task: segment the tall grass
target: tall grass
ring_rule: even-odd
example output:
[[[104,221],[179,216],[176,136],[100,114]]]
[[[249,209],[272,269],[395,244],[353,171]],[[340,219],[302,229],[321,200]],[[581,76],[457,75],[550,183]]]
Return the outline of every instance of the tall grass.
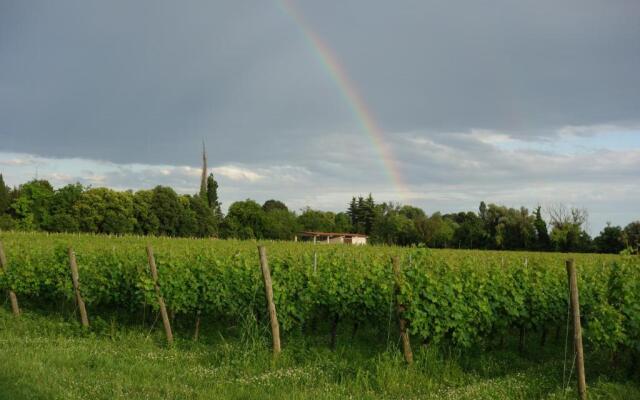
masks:
[[[411,368],[405,365],[393,334],[389,344],[385,335],[364,327],[352,341],[349,327],[338,333],[338,346],[334,352],[328,349],[328,325],[319,327],[317,335],[297,333],[285,337],[283,352],[276,360],[271,355],[268,328],[251,314],[237,321],[204,321],[199,342],[192,341],[192,321],[176,321],[176,346],[166,348],[161,328],[156,324],[153,330],[107,317],[87,331],[80,328],[72,315],[27,311],[19,318],[14,318],[5,306],[0,312],[0,399],[269,399],[492,399],[575,399],[574,381],[566,391],[562,388],[563,343],[552,343],[542,348],[532,343],[523,356],[517,352],[517,343],[507,343],[504,349],[487,351],[480,349],[465,352],[415,345],[415,363]],[[604,355],[588,353],[587,374],[591,399],[640,399],[640,385],[622,369],[611,369]]]

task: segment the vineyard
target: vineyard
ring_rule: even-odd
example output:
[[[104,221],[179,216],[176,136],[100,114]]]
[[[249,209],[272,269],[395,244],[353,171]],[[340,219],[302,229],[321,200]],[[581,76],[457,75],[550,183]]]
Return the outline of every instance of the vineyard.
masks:
[[[394,281],[390,261],[392,256],[400,256],[404,284],[399,295],[406,308],[405,316],[412,340],[427,344],[445,344],[464,349],[479,343],[504,340],[507,335],[540,335],[541,340],[565,327],[568,316],[567,276],[564,266],[567,255],[536,253],[434,250],[420,248],[358,247],[277,242],[267,242],[266,246],[273,282],[274,299],[285,342],[288,333],[307,329],[323,322],[353,326],[368,326],[387,331],[394,311]],[[72,245],[77,257],[81,293],[91,318],[100,310],[115,309],[134,314],[158,307],[145,251],[147,242],[154,246],[161,293],[172,315],[222,321],[242,318],[251,313],[261,320],[266,319],[266,306],[257,250],[255,242],[215,240],[4,233],[0,236],[6,254],[7,266],[0,278],[0,287],[13,290],[19,299],[34,304],[73,302],[74,294],[69,268],[68,247]],[[585,341],[592,347],[617,352],[640,352],[640,261],[638,256],[572,255],[578,268],[580,296]]]

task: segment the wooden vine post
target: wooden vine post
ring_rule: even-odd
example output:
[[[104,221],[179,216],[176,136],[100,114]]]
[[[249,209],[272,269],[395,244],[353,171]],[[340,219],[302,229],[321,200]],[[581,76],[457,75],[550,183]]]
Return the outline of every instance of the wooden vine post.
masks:
[[[8,290],[12,311],[15,316],[19,316],[20,312],[17,297],[15,293],[12,289]],[[1,241],[0,244],[0,268],[5,272],[8,268],[8,264]]]
[[[194,333],[194,341],[198,341],[199,337],[199,333],[200,329],[201,317],[200,315],[201,313],[199,309],[196,314],[195,328]]]
[[[148,261],[154,285],[154,288],[156,293],[162,319],[167,339],[168,344],[171,345],[173,344],[173,336],[172,332],[169,318],[164,300],[162,296],[158,282],[158,274],[152,246],[148,244],[146,249],[147,253]]]
[[[404,316],[406,310],[406,306],[400,302],[399,298],[404,282],[401,269],[399,256],[394,256],[392,260],[392,267],[394,276],[395,286],[394,294],[396,305],[399,321],[399,326],[403,350],[404,358],[410,366],[413,362],[413,354],[411,348],[409,335],[407,331],[407,322]]]
[[[576,367],[578,383],[578,393],[581,400],[587,400],[587,393],[584,360],[580,315],[579,296],[576,270],[574,260],[572,259],[566,261],[566,267],[568,275],[570,294],[570,300],[574,337],[574,341],[576,356]]]
[[[85,304],[80,292],[79,283],[79,275],[77,263],[75,254],[72,247],[68,247],[68,252],[71,274],[75,295],[76,303],[78,307],[83,327],[88,328],[89,326],[89,322]]]
[[[264,282],[265,292],[272,334],[274,356],[277,356],[281,351],[280,335],[275,304],[273,300],[273,293],[271,276],[267,258],[266,250],[264,246],[258,246],[258,250],[260,259],[260,265]]]

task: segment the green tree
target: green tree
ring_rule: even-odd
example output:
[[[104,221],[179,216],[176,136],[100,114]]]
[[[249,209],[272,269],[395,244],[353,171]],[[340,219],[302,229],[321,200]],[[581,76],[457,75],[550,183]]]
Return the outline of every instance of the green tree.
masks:
[[[366,234],[370,234],[372,232],[376,217],[376,205],[374,199],[370,193],[369,196],[364,200],[362,213],[363,217],[364,229]]]
[[[84,232],[99,233],[104,219],[104,210],[105,208],[103,192],[108,189],[99,188],[101,189],[94,188],[86,191],[82,194],[74,206],[74,212],[78,221],[80,230]]]
[[[456,228],[456,222],[450,219],[444,218],[438,211],[429,217],[421,220],[418,220],[416,224],[416,229],[423,242],[429,247],[440,248],[448,247],[452,242]]]
[[[403,205],[399,210],[398,212],[402,215],[411,220],[415,220],[417,219],[426,217],[426,216],[425,212],[421,209],[420,208],[408,205]]]
[[[348,217],[349,216],[352,228],[357,229],[358,223],[358,202],[354,196],[351,201],[348,208],[347,213]]]
[[[550,249],[550,239],[546,222],[543,220],[541,213],[541,206],[537,206],[535,213],[535,218],[534,225],[536,233],[536,246],[535,246],[537,250],[546,250]]]
[[[79,200],[85,188],[79,183],[67,185],[55,191],[55,192],[49,203],[49,208],[48,217],[45,225],[45,229],[52,232],[75,232],[79,231],[80,227],[78,219],[74,209],[75,205]]]
[[[350,216],[344,212],[340,212],[335,214],[334,221],[334,228],[336,232],[345,233],[353,233],[353,227]]]
[[[499,248],[502,246],[503,236],[498,227],[503,220],[507,212],[507,208],[492,204],[487,205],[483,202],[481,202],[479,216],[483,222],[484,228],[487,234],[487,248]]]
[[[194,236],[203,237],[207,237],[216,236],[218,232],[218,220],[207,203],[199,196],[188,196],[188,207],[195,217],[195,227]]]
[[[302,230],[307,231],[333,232],[336,230],[335,223],[335,215],[333,212],[329,212],[314,210],[309,207],[306,207],[298,218],[298,222]]]
[[[188,237],[194,237],[198,236],[198,217],[195,212],[190,206],[191,200],[189,195],[182,195],[178,197],[180,207],[179,216],[178,214],[177,236]],[[196,196],[201,199],[201,196]],[[209,214],[210,210],[208,210]]]
[[[55,191],[47,180],[34,180],[20,186],[17,193],[17,198],[12,202],[11,207],[13,212],[16,217],[17,228],[27,230],[38,230],[44,228],[44,224],[48,217],[49,203]]]
[[[569,209],[563,205],[557,205],[549,209],[552,229],[550,236],[552,246],[556,251],[571,252],[588,252],[593,250],[592,242],[590,237],[583,227],[588,222],[588,214],[585,209],[573,208]]]
[[[606,226],[594,240],[594,244],[598,252],[603,253],[618,253],[625,249],[626,246],[625,241],[625,237],[623,229],[619,226],[613,226],[608,222]]]
[[[630,223],[625,227],[624,232],[626,243],[628,247],[637,252],[640,247],[640,221],[635,221]]]
[[[9,207],[11,201],[10,194],[10,188],[5,184],[4,179],[2,174],[0,172],[0,215],[4,214],[6,212]]]
[[[253,200],[247,199],[248,200],[235,202],[231,204],[222,225],[222,232],[224,237],[229,237],[242,239],[263,238],[263,231],[265,214],[260,205]]]
[[[264,238],[278,240],[292,240],[295,235],[299,231],[297,218],[294,213],[282,208],[273,208],[264,214],[263,227]]]
[[[74,206],[74,210],[81,230],[87,232],[113,234],[124,234],[133,232],[135,222],[133,208],[133,195],[129,192],[119,192],[105,188],[92,188],[82,193]]]
[[[218,184],[215,179],[213,174],[209,174],[206,185],[206,193],[207,203],[209,207],[212,211],[217,220],[216,224],[220,222],[222,218],[221,204],[218,197]]]
[[[157,218],[159,223],[158,232],[159,235],[174,236],[178,235],[178,230],[182,208],[177,194],[172,188],[163,186],[156,186],[153,190],[153,196],[151,204],[151,211]]]
[[[497,249],[507,249],[512,250],[533,248],[536,238],[535,219],[524,206],[519,209],[509,208],[493,204],[486,206],[483,201],[480,208],[480,218],[483,222],[487,240],[487,247]]]
[[[399,206],[388,203],[383,203],[376,206],[376,217],[372,227],[371,235],[370,239],[372,243],[378,243],[402,245],[411,245],[419,242],[420,238],[414,222],[404,214]]]
[[[376,205],[371,193],[367,198],[359,197],[357,199],[353,197],[348,207],[347,214],[351,220],[352,229],[357,233],[370,234],[373,228],[376,217]]]
[[[262,208],[265,212],[269,212],[273,210],[281,210],[288,211],[288,207],[282,202],[278,200],[270,199],[265,202],[262,206]]]
[[[484,224],[479,216],[472,212],[460,212],[450,217],[457,225],[452,242],[453,243],[462,248],[484,248],[486,244],[487,234],[484,228]]]
[[[158,217],[153,211],[152,207],[154,195],[154,192],[150,190],[139,190],[133,196],[133,215],[135,220],[134,231],[136,234],[143,235],[157,235],[159,232],[159,227],[160,223]]]
[[[553,246],[556,251],[567,252],[589,252],[593,250],[590,236],[585,231],[581,229],[579,225],[569,224],[570,225],[554,226],[551,233],[550,238]]]
[[[12,230],[16,228],[16,223],[14,219],[8,214],[0,214],[0,231],[6,230],[4,231]]]
[[[134,228],[135,220],[133,216],[133,197],[132,193],[127,191],[121,192],[110,190],[105,199],[105,211],[104,222],[102,228],[102,233],[115,234],[121,234],[132,233]]]
[[[366,210],[365,201],[363,197],[358,197],[357,201],[357,205],[355,211],[355,219],[354,228],[357,233],[365,234],[366,232],[365,219],[366,221]]]
[[[485,225],[488,223],[488,216],[486,203],[483,201],[482,200],[479,206],[479,211],[478,215]]]
[[[9,230],[14,229],[15,225],[15,221],[8,212],[11,201],[11,191],[9,187],[5,183],[2,174],[0,174],[0,230]]]

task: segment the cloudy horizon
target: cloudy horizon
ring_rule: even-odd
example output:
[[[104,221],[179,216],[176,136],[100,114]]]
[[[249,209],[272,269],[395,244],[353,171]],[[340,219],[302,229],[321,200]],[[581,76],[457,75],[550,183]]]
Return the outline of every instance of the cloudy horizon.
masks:
[[[218,178],[223,205],[248,198],[282,200],[295,210],[305,206],[342,212],[352,196],[371,194],[379,201],[395,201],[422,207],[427,213],[476,210],[480,201],[529,208],[561,203],[590,210],[590,234],[597,234],[608,221],[619,226],[640,219],[640,80],[640,3],[631,1],[495,2],[377,2],[354,0],[339,2],[288,1],[214,2],[124,2],[64,1],[54,3],[7,1],[0,6],[0,171],[9,185],[18,185],[36,177],[48,179],[57,187],[70,183],[138,190],[166,184],[183,193],[195,193],[199,186],[201,141],[205,139],[211,170]],[[354,108],[349,92],[308,37],[310,31],[324,42],[381,131],[380,144],[373,140]],[[387,151],[409,190],[402,194],[391,177],[382,147]],[[286,7],[295,7],[305,22],[292,18]]]

